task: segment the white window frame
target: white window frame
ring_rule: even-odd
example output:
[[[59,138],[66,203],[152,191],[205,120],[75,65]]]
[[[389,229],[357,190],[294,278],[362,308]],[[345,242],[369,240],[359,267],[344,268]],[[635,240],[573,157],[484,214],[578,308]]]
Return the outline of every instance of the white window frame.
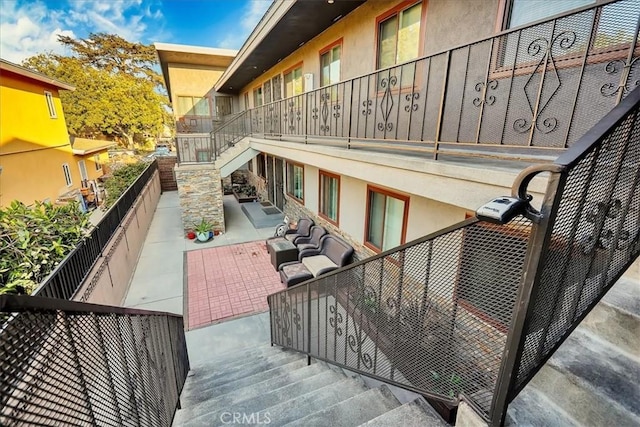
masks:
[[[69,165],[68,163],[63,163],[62,166],[66,184],[67,187],[71,187],[73,183]]]
[[[46,99],[47,107],[49,112],[50,118],[57,118],[57,114],[54,101],[53,94],[49,91],[44,91],[45,99]]]
[[[87,181],[89,180],[89,176],[88,171],[86,167],[86,163],[84,159],[77,161],[78,165],[80,176],[81,181]]]

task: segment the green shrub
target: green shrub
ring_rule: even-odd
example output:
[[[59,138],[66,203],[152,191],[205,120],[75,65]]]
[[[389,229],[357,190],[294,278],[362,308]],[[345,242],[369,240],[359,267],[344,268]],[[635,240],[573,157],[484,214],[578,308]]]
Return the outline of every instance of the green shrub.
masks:
[[[114,170],[111,177],[107,178],[104,184],[105,190],[106,191],[105,208],[112,206],[113,204],[140,175],[145,170],[149,163],[141,162],[136,163],[126,164]]]
[[[36,202],[33,206],[27,206],[15,200],[9,207],[0,208],[0,294],[11,293],[22,293],[31,294],[35,289],[83,238],[90,227],[88,215],[81,212],[77,201],[61,206],[55,206],[49,203]]]

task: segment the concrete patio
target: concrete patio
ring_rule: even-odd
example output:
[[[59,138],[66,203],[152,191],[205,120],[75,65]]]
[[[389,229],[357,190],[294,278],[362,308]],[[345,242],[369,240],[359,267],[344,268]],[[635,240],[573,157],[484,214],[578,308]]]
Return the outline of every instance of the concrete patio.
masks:
[[[127,294],[124,306],[183,314],[187,275],[186,261],[188,252],[249,242],[262,241],[273,235],[273,228],[255,229],[242,211],[240,205],[233,196],[224,196],[225,219],[227,232],[206,243],[196,243],[185,238],[180,217],[180,206],[177,192],[166,192],[162,194],[148,233]],[[268,313],[252,315],[247,316],[187,332],[186,336],[191,364],[195,366],[208,360],[213,356],[248,347],[269,342],[269,322]]]

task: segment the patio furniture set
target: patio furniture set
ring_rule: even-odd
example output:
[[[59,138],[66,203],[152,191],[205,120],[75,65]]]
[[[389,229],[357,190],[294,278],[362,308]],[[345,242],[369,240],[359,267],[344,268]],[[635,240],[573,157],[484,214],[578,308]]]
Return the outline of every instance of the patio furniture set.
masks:
[[[325,228],[315,224],[311,219],[301,218],[297,224],[297,228],[287,230],[283,236],[269,238],[266,242],[267,250],[271,257],[271,262],[275,269],[279,271],[281,282],[290,287],[297,284],[347,265],[351,262],[354,249],[343,240],[327,232]]]

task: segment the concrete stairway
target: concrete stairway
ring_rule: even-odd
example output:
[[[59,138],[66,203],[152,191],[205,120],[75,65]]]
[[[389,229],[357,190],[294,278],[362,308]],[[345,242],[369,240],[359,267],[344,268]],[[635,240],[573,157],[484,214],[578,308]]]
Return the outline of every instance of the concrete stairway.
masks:
[[[182,409],[178,410],[174,419],[174,426],[222,426],[231,424],[254,425],[267,424],[272,426],[369,426],[447,426],[432,408],[420,399],[401,404],[386,386],[368,388],[359,377],[349,376],[339,368],[314,360],[308,367],[305,355],[266,345],[240,351],[216,358],[190,372],[181,396]]]
[[[245,138],[239,141],[238,141],[232,146],[227,148],[221,152],[215,162],[215,167],[220,170],[221,176],[225,177],[229,175],[234,171],[245,164],[260,152],[250,148],[249,139]]]
[[[509,408],[507,425],[546,426],[640,426],[640,270],[633,267],[627,276],[623,276],[558,350],[512,403]]]

